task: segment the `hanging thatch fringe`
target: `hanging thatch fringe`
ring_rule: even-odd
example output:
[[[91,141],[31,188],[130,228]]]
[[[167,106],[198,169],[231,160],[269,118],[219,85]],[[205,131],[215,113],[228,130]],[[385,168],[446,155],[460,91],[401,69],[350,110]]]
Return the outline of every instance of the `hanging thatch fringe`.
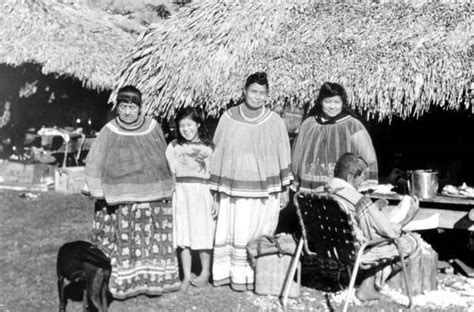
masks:
[[[115,69],[118,63],[125,55],[132,45],[142,27],[124,17],[112,15],[83,6],[67,4],[52,0],[4,0],[0,5],[0,62],[15,66],[28,62],[40,64],[44,74],[52,73],[74,77],[82,81],[85,87],[100,89],[110,89],[114,81]]]
[[[467,93],[471,80],[470,61],[472,51],[470,3],[456,2],[452,4],[415,1],[417,6],[405,1],[374,3],[370,1],[355,1],[351,3],[339,1],[263,1],[209,1],[197,2],[180,11],[165,24],[156,25],[143,34],[128,57],[122,61],[116,89],[126,84],[134,84],[144,92],[145,106],[148,113],[170,117],[179,106],[205,106],[209,115],[215,115],[232,100],[237,101],[241,98],[243,81],[249,73],[260,70],[268,71],[270,80],[270,104],[274,107],[283,106],[296,109],[316,98],[319,87],[325,81],[341,82],[348,90],[352,107],[373,117],[384,118],[394,114],[402,117],[419,116],[428,110],[431,104],[453,110],[469,106]]]

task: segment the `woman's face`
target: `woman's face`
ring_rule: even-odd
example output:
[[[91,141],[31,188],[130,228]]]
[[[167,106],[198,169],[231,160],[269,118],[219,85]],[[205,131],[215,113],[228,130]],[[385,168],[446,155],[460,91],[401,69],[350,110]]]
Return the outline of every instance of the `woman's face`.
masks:
[[[328,117],[334,117],[340,114],[342,110],[343,106],[343,102],[340,96],[334,96],[332,97],[328,97],[323,99],[322,102],[322,110],[324,114]]]
[[[268,92],[267,88],[265,85],[261,85],[257,83],[252,83],[244,90],[245,100],[248,106],[255,109],[262,107],[265,103],[267,98]]]
[[[188,118],[184,118],[179,121],[179,132],[186,141],[191,142],[195,142],[199,141],[199,139],[198,130],[200,126],[201,125],[190,118],[186,117]]]
[[[140,108],[137,104],[121,102],[118,106],[117,110],[119,119],[123,122],[127,124],[131,124],[137,121],[139,117],[140,112]]]

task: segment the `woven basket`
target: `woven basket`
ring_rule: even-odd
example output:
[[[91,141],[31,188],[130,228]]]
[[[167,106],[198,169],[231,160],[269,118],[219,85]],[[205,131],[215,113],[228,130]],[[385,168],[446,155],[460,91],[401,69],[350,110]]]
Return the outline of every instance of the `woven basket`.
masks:
[[[275,254],[260,256],[256,259],[255,278],[255,293],[262,295],[269,295],[282,296],[283,294],[284,283],[291,264],[292,256]],[[296,280],[293,278],[289,294],[290,297],[294,298],[300,296],[301,272],[301,265],[299,262],[298,265],[296,275]]]

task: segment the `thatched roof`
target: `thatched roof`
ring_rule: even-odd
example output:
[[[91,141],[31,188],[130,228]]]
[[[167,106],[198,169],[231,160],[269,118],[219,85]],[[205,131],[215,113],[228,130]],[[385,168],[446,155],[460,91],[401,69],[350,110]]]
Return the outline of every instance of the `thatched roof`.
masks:
[[[155,25],[140,37],[131,53],[120,65],[120,76],[115,89],[126,84],[134,84],[143,91],[148,113],[171,116],[176,108],[184,105],[205,106],[209,115],[215,115],[232,100],[241,98],[243,84],[247,75],[260,69],[269,73],[271,105],[276,106],[290,103],[293,108],[315,100],[320,85],[325,81],[341,82],[348,90],[353,108],[373,114],[381,118],[394,114],[404,117],[423,114],[432,105],[455,109],[469,105],[466,94],[470,84],[470,58],[472,54],[470,3],[430,3],[413,5],[406,1],[399,3],[373,3],[366,1],[356,4],[341,3],[337,1],[227,1],[198,1],[181,10],[165,24]]]
[[[124,57],[138,36],[138,32],[143,29],[140,25],[129,21],[124,17],[111,15],[103,11],[92,9],[86,6],[61,3],[53,0],[4,0],[0,5],[0,62],[15,66],[28,62],[42,65],[43,74],[55,73],[74,77],[82,81],[84,86],[97,89],[111,89],[114,79],[115,69],[120,59]]]

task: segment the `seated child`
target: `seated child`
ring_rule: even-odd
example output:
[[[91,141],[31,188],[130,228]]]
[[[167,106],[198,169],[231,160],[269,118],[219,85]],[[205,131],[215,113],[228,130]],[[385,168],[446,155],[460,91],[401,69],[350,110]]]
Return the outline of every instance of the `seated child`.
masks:
[[[402,233],[401,228],[412,219],[418,208],[418,199],[409,198],[408,205],[406,199],[395,211],[391,211],[390,215],[386,215],[379,210],[388,203],[384,201],[374,201],[358,192],[357,187],[364,181],[367,168],[367,164],[362,158],[351,153],[346,153],[340,157],[335,166],[334,177],[325,185],[325,190],[334,194],[344,208],[350,213],[358,227],[356,231],[360,239],[364,241],[382,238],[398,238],[403,255],[413,257],[420,249],[421,237],[408,233]],[[398,256],[397,247],[393,244],[386,244],[369,248],[362,258],[362,264],[376,268],[374,273],[368,271],[369,275],[364,277],[356,293],[357,298],[362,301],[380,299],[387,299],[378,291],[388,277],[396,273],[393,268],[386,263]],[[390,217],[398,222],[391,222]]]

